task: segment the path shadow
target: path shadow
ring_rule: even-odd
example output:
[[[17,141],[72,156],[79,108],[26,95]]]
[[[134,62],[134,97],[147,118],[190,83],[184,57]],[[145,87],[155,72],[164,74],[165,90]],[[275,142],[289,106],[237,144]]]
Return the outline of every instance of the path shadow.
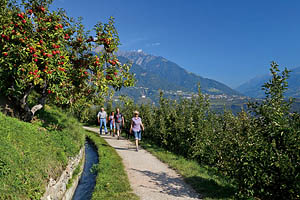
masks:
[[[124,150],[128,151],[129,149],[128,148],[116,147],[112,146],[114,149],[119,150]]]
[[[146,170],[140,170],[130,168],[133,170],[143,174],[151,178],[151,181],[160,186],[162,189],[161,193],[163,193],[176,197],[187,197],[192,198],[199,199],[201,196],[190,190],[181,178],[177,178],[171,177],[167,174],[163,172],[159,173],[154,173],[150,171]]]
[[[108,135],[101,135],[102,138],[109,140],[118,140],[116,135],[115,137]],[[121,137],[120,137],[119,141],[127,140],[125,138]]]
[[[215,181],[211,179],[207,179],[197,176],[192,176],[194,177],[189,177],[184,179],[186,183],[188,183],[205,197],[214,198],[212,199],[218,198],[222,198],[220,199],[227,198],[234,198],[235,188],[229,185],[225,186],[220,185]]]
[[[134,146],[123,147],[119,147],[111,146],[113,148],[117,150],[133,151],[136,151],[136,147]]]

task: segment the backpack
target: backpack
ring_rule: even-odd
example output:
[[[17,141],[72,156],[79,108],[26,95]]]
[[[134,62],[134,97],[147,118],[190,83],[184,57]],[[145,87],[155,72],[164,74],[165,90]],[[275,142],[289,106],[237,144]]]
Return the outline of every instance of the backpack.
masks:
[[[121,123],[122,122],[122,118],[123,116],[120,112],[119,114],[115,114],[115,118],[117,123]]]

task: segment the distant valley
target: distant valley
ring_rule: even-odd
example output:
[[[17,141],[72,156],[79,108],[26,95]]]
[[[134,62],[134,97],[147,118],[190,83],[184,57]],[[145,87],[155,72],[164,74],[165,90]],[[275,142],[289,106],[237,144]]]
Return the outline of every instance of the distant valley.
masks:
[[[251,80],[234,90],[226,85],[215,80],[202,77],[193,73],[187,71],[175,63],[160,56],[149,55],[143,52],[131,51],[122,51],[117,54],[119,60],[123,63],[129,62],[132,63],[131,72],[135,74],[137,81],[135,87],[123,88],[115,94],[117,96],[124,95],[128,96],[138,103],[148,102],[158,104],[160,91],[162,91],[165,97],[173,99],[191,99],[198,91],[198,83],[200,83],[202,93],[209,96],[212,107],[212,109],[218,112],[223,112],[224,108],[232,110],[235,113],[247,108],[246,104],[250,101],[260,101],[260,99],[265,97],[264,92],[260,87],[271,78],[269,75],[264,75]],[[289,98],[290,96],[300,98],[300,67],[292,70],[289,80],[289,89],[286,94]],[[297,99],[292,108],[293,111],[300,112],[300,99]]]

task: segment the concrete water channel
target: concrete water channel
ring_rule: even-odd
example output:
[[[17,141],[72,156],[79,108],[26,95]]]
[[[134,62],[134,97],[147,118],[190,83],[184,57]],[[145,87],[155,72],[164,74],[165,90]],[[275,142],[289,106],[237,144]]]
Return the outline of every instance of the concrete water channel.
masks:
[[[77,187],[72,199],[73,200],[90,200],[96,183],[96,178],[97,174],[95,170],[93,169],[95,165],[99,163],[99,159],[97,151],[97,149],[91,140],[87,138],[86,142],[85,143],[85,162],[83,171]]]

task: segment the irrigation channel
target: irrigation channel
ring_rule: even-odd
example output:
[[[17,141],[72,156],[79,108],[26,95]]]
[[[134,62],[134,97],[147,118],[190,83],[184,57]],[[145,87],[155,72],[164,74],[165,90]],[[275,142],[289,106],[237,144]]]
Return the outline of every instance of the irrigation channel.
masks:
[[[96,177],[97,175],[92,169],[95,164],[98,164],[99,160],[97,150],[95,146],[91,140],[87,138],[86,142],[85,143],[85,162],[83,172],[78,184],[78,185],[74,194],[72,200],[90,200],[96,183]]]

